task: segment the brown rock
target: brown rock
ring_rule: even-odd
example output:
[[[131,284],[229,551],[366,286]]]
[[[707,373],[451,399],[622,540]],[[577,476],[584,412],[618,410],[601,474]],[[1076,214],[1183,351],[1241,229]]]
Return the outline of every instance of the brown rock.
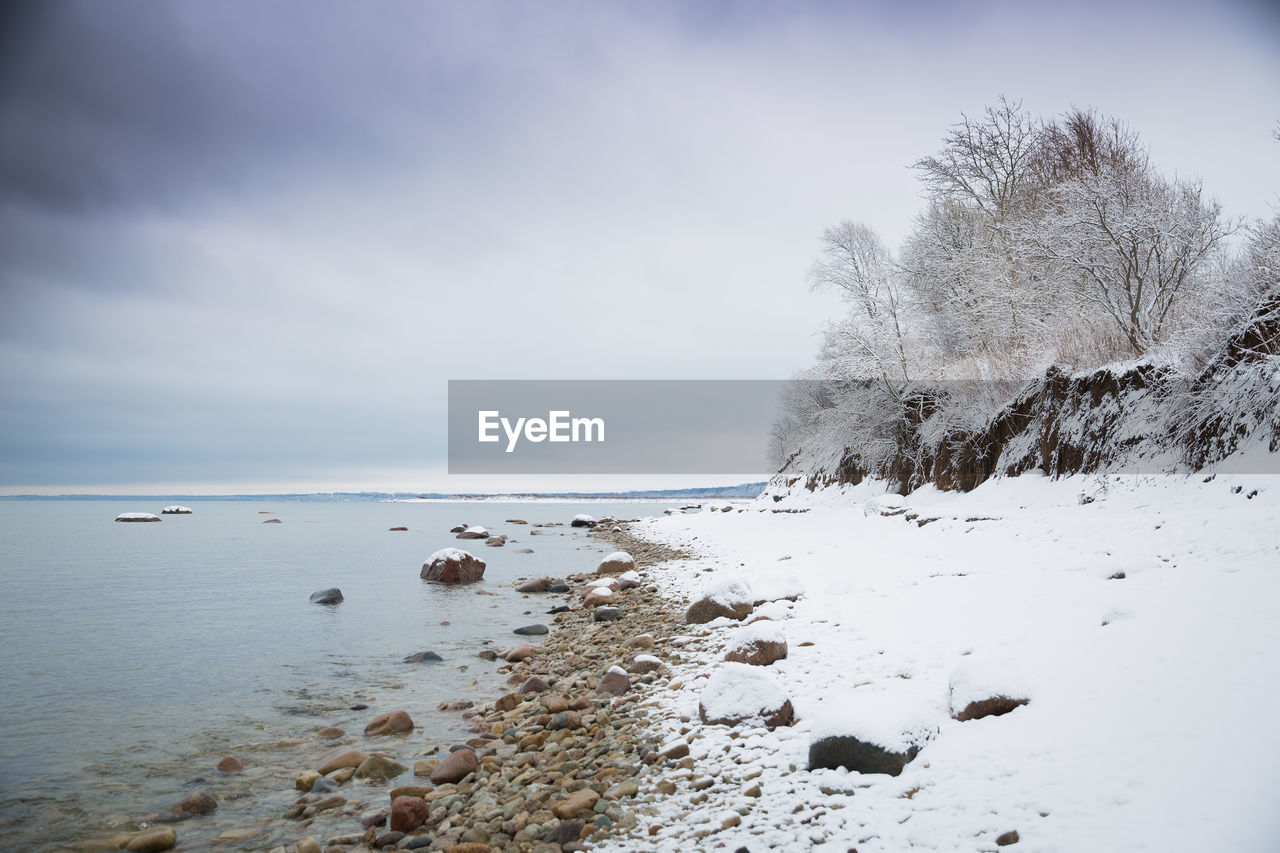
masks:
[[[316,769],[322,775],[327,775],[335,770],[347,767],[357,767],[367,759],[368,755],[361,751],[350,747],[338,747],[322,757]]]
[[[172,808],[173,813],[188,815],[209,815],[218,808],[218,799],[209,791],[200,790],[193,792]]]
[[[392,532],[403,531],[408,531],[408,528],[404,526],[399,526],[397,527],[392,527],[388,530]]]
[[[408,713],[402,710],[396,710],[391,712],[384,713],[377,716],[365,727],[364,732],[365,736],[376,736],[400,734],[412,732],[414,728],[414,722]]]
[[[690,748],[688,743],[684,741],[678,741],[658,751],[657,755],[660,760],[674,760],[683,758],[689,756],[690,752]]]
[[[569,706],[567,700],[562,695],[556,694],[548,694],[541,697],[539,700],[548,713],[555,714],[568,710]]]
[[[704,624],[712,621],[717,618],[723,617],[740,621],[746,618],[751,613],[753,608],[750,603],[740,602],[730,605],[723,604],[710,598],[703,598],[691,605],[687,610],[685,619],[687,624]]]
[[[783,640],[774,641],[770,640],[755,639],[741,644],[731,649],[725,656],[725,660],[757,666],[764,666],[787,657],[788,651],[787,643]]]
[[[549,690],[549,686],[545,680],[537,676],[532,676],[525,680],[519,689],[519,694],[538,693],[542,693]]]
[[[446,848],[446,853],[491,853],[491,849],[490,845],[479,842],[464,842]]]
[[[424,798],[433,790],[432,786],[426,785],[403,785],[392,788],[389,792],[389,796],[392,801],[399,797],[415,797]]]
[[[555,580],[545,577],[527,581],[517,587],[517,592],[524,593],[545,593]]]
[[[543,837],[542,841],[549,844],[562,845],[578,841],[581,837],[581,833],[585,825],[581,820],[567,820],[561,822]]]
[[[432,555],[428,562],[423,565],[420,575],[421,579],[447,584],[458,584],[471,583],[482,579],[486,566],[486,562],[460,549],[445,549]]]
[[[522,696],[518,693],[509,693],[499,698],[494,705],[494,709],[502,714],[512,710],[520,705],[522,701]]]
[[[511,649],[505,656],[505,660],[509,662],[521,662],[533,656],[537,650],[535,646],[528,644],[524,644]]]
[[[1020,839],[1017,830],[1011,830],[1000,835],[995,840],[996,846],[1008,846],[1018,843]]]
[[[585,788],[574,793],[567,798],[556,803],[552,807],[552,813],[557,817],[563,820],[573,819],[583,812],[590,813],[599,799],[599,794],[590,788]]]
[[[232,756],[227,756],[220,760],[217,766],[217,770],[226,773],[238,773],[244,769],[243,763],[238,759]]]
[[[980,719],[990,716],[997,716],[1009,713],[1018,707],[1029,704],[1029,700],[1025,698],[1015,698],[1004,696],[996,696],[985,699],[972,701],[961,710],[953,715],[954,719],[962,722]]]
[[[173,848],[177,841],[176,833],[172,827],[165,827],[144,832],[135,836],[125,845],[125,849],[134,853],[155,853]]]
[[[309,792],[317,781],[321,778],[321,774],[313,770],[308,770],[299,774],[295,781],[295,788],[303,792]]]
[[[654,644],[654,638],[649,634],[643,634],[629,639],[623,643],[623,648],[642,648],[646,649],[653,648]]]
[[[430,776],[430,781],[434,784],[438,785],[458,782],[477,769],[478,765],[478,760],[474,751],[468,748],[456,750],[443,759]]]
[[[410,832],[420,827],[429,818],[430,806],[426,801],[418,797],[401,796],[394,799],[392,803],[390,821],[390,827],[393,831]]]
[[[326,739],[334,739],[339,738],[345,735],[345,731],[339,727],[326,727],[316,732],[316,736]]]
[[[615,695],[622,695],[630,691],[631,685],[629,677],[624,673],[613,670],[609,670],[600,680],[598,687],[598,691]]]
[[[613,591],[606,587],[596,587],[590,589],[583,598],[583,605],[592,608],[603,605],[611,605],[617,597]]]
[[[362,779],[379,779],[383,780],[395,778],[407,771],[408,768],[383,754],[376,754],[369,757],[356,768],[354,772],[355,776]]]
[[[576,729],[582,727],[582,719],[581,714],[577,711],[569,710],[555,713],[547,725],[548,730]]]

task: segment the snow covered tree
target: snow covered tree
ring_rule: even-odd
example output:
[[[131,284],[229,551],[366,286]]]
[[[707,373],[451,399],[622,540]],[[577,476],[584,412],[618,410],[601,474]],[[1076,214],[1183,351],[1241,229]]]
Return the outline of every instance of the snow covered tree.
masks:
[[[1046,259],[1081,281],[1083,298],[1115,321],[1135,354],[1144,353],[1165,336],[1170,318],[1179,299],[1202,283],[1201,270],[1237,226],[1224,219],[1219,203],[1205,199],[1200,182],[1164,178],[1144,170],[1122,168],[1086,173],[1062,182],[1051,189],[1054,203],[1039,223],[1031,224],[1041,234],[1037,241]]]
[[[827,330],[828,347],[834,358],[843,359],[849,376],[880,378],[886,382],[912,379],[909,350],[910,307],[896,267],[889,251],[877,234],[866,225],[846,221],[824,231],[822,253],[809,272],[811,288],[837,291],[849,307],[848,317]]]

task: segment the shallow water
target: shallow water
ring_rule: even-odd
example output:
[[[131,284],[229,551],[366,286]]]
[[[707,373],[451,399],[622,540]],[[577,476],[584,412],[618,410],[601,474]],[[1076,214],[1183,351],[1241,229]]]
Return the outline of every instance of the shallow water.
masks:
[[[662,507],[648,504],[454,503],[268,503],[197,501],[192,515],[164,516],[161,523],[115,523],[120,511],[159,511],[160,506],[115,501],[0,502],[0,849],[50,850],[70,841],[129,830],[194,787],[211,787],[224,803],[213,816],[178,826],[183,848],[223,830],[277,817],[296,796],[291,779],[327,748],[312,736],[322,726],[342,726],[355,746],[391,750],[405,764],[469,735],[460,713],[434,710],[440,701],[489,701],[508,688],[495,666],[475,656],[484,645],[507,646],[523,640],[510,633],[520,625],[545,621],[554,596],[522,597],[512,589],[516,578],[590,571],[607,547],[566,525],[575,513],[632,517],[656,514]],[[419,580],[420,566],[435,549],[462,545],[488,562],[484,582],[449,589]],[[359,733],[376,713],[407,709],[424,733],[370,744]],[[448,529],[463,521],[514,537],[503,549],[456,540]],[[235,846],[253,849],[291,840],[287,824]],[[346,599],[336,607],[310,604],[310,592],[338,586]],[[223,755],[237,755],[248,767],[242,776],[224,776],[213,768]],[[402,657],[428,648],[443,656],[442,664],[403,664]],[[510,517],[565,525],[540,529],[503,523]]]

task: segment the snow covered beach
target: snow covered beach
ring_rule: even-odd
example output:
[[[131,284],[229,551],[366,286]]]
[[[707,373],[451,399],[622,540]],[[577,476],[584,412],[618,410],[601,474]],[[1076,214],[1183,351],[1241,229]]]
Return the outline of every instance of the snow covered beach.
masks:
[[[774,728],[700,724],[698,702],[742,625],[722,618],[672,639],[686,661],[672,668],[671,692],[651,702],[668,738],[688,741],[693,768],[670,766],[662,773],[669,796],[655,800],[631,836],[603,842],[602,849],[803,849],[818,842],[861,851],[1026,849],[1031,850],[1275,850],[1280,842],[1280,821],[1273,808],[1280,740],[1273,721],[1280,659],[1280,625],[1270,613],[1280,591],[1280,495],[1273,477],[1076,477],[1058,481],[1026,475],[992,481],[967,494],[918,490],[900,513],[873,483],[757,501],[746,509],[672,516],[631,525],[629,533],[693,552],[695,560],[645,568],[667,597],[696,599],[710,588],[746,584],[759,599],[799,594],[798,600],[759,604],[745,621],[768,615],[788,639],[789,656],[764,668],[795,705],[795,724]],[[845,729],[868,739],[917,741],[923,748],[898,776],[807,769],[811,734]],[[1030,703],[1002,715],[958,723],[953,705],[984,690],[1024,695]]]

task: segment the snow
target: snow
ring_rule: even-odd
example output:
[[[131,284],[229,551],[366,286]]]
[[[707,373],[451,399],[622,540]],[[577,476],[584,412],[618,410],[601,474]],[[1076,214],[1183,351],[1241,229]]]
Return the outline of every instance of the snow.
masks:
[[[905,753],[914,746],[922,746],[935,735],[939,726],[941,708],[926,691],[913,689],[908,685],[888,684],[885,689],[864,688],[835,693],[824,697],[809,724],[811,740],[835,736],[852,736],[865,743],[873,744],[893,752]]]
[[[487,537],[491,535],[487,528],[480,526],[470,526],[463,533],[470,534],[478,534]]]
[[[864,515],[870,516],[875,515],[891,516],[905,512],[908,506],[904,497],[895,493],[891,493],[877,496],[866,501],[863,506]]]
[[[731,643],[733,647],[740,648],[759,643],[786,643],[786,638],[780,626],[775,621],[763,620],[744,625],[732,634]]]
[[[158,516],[151,513],[143,512],[125,512],[118,515],[116,520],[127,519],[158,519]]]
[[[794,849],[822,843],[842,851],[993,850],[995,836],[1016,828],[1021,849],[1044,851],[1280,850],[1280,816],[1272,802],[1280,777],[1280,727],[1273,722],[1280,693],[1280,622],[1273,614],[1280,587],[1280,477],[1207,473],[1184,478],[1163,474],[994,479],[966,495],[923,488],[910,495],[911,516],[937,519],[923,526],[904,516],[863,515],[864,502],[883,495],[883,482],[796,491],[782,502],[758,501],[747,512],[678,514],[633,525],[633,533],[695,554],[694,559],[652,566],[645,574],[667,598],[697,597],[710,577],[719,593],[738,598],[785,565],[806,592],[802,599],[759,606],[788,637],[790,655],[764,669],[722,662],[723,650],[741,631],[770,629],[720,620],[658,643],[681,651],[682,662],[668,664],[670,689],[655,690],[647,707],[663,740],[687,731],[696,772],[716,779],[704,793],[679,783],[676,794],[653,799],[634,836],[600,841],[600,849]],[[899,777],[806,769],[810,738],[825,733],[856,734],[890,747],[926,742]],[[745,671],[771,679],[770,688],[791,697],[797,722],[771,731],[698,725],[698,703],[759,702],[764,688],[725,680],[724,673]],[[962,723],[951,718],[952,705],[991,691],[1031,700],[1011,713]],[[718,817],[728,809],[746,809],[740,826],[721,830]],[[743,796],[758,783],[762,797]]]
[[[573,517],[572,521],[590,524],[595,524],[596,520],[594,517],[588,514],[578,514]]]
[[[617,577],[620,582],[629,582],[640,583],[642,579],[638,572],[634,570],[628,570]]]
[[[731,607],[736,604],[753,602],[754,598],[750,587],[745,580],[739,577],[728,577],[713,581],[704,588],[702,596],[722,605]]]
[[[635,656],[635,663],[650,663],[663,664],[662,660],[655,656],[648,654],[642,654]]]
[[[600,563],[627,563],[634,564],[634,558],[629,553],[621,551],[616,551],[609,554],[602,559]]]
[[[732,717],[748,717],[778,709],[789,698],[774,679],[762,668],[740,663],[722,663],[706,682],[701,694],[700,703],[709,719]]]
[[[950,706],[953,714],[964,710],[970,703],[997,697],[1013,699],[1030,699],[1032,694],[1025,678],[1016,665],[1007,662],[977,661],[967,658],[952,674],[950,681]]]
[[[450,547],[436,551],[428,558],[427,563],[430,564],[440,561],[462,561],[468,558],[473,558],[473,555],[462,549]]]

